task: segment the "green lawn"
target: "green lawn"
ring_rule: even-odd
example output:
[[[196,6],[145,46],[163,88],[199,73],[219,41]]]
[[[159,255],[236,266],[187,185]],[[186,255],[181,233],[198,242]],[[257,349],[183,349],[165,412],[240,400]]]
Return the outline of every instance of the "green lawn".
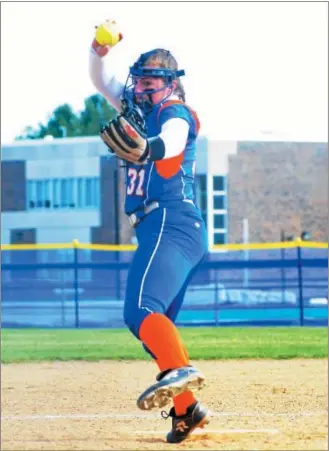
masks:
[[[299,358],[324,358],[328,356],[328,328],[287,327],[265,328],[224,328],[209,327],[205,328],[181,328],[183,339],[189,351],[191,359],[225,359],[248,358],[271,358],[276,359]],[[126,359],[130,360],[139,359],[149,359],[138,340],[131,335],[129,331],[121,329],[96,330],[84,329],[63,330],[53,329],[1,329],[1,361],[5,363],[26,361],[81,360]]]

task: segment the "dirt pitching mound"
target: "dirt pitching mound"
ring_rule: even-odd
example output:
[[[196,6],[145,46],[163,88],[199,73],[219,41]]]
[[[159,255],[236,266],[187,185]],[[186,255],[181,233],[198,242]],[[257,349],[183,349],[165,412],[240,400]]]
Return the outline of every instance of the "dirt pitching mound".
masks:
[[[163,420],[158,411],[143,412],[138,409],[136,403],[137,396],[154,381],[157,370],[153,362],[117,362],[113,361],[91,362],[63,362],[2,365],[2,399],[1,450],[160,450],[181,449],[212,450],[326,450],[328,423],[327,360],[299,360],[276,360],[203,361],[193,362],[207,376],[207,385],[200,393],[199,399],[208,406],[212,414],[211,423],[204,429],[197,429],[188,440],[178,445],[170,445],[165,442],[166,433],[171,427],[170,420]]]

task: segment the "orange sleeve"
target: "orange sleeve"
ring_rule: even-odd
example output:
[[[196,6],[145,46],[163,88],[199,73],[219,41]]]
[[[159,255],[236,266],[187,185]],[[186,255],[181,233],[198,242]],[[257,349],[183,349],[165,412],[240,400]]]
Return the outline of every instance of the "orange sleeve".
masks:
[[[184,152],[183,150],[180,154],[174,157],[163,160],[157,160],[155,163],[156,169],[159,175],[164,178],[167,179],[175,175],[179,172],[179,170],[184,158]]]
[[[182,152],[178,155],[174,157],[162,160],[156,160],[155,164],[157,172],[162,178],[168,179],[178,173],[183,162],[184,158],[184,149],[182,149]],[[163,109],[169,106],[176,104],[181,104],[187,107],[191,113],[196,123],[196,128],[197,134],[200,127],[200,123],[198,118],[196,114],[192,109],[185,105],[185,103],[180,100],[169,100],[162,105],[158,112],[158,116],[157,117],[159,121],[160,114]]]

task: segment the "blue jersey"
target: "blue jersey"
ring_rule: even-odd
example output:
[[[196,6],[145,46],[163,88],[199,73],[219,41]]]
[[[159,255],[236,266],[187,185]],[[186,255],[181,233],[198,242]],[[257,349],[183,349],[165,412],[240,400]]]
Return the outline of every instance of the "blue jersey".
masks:
[[[195,199],[194,179],[195,173],[196,151],[196,140],[199,128],[199,122],[195,113],[181,101],[168,101],[154,108],[147,119],[148,138],[154,137],[160,134],[162,126],[168,120],[174,118],[181,118],[187,121],[189,125],[188,139],[185,147],[179,155],[174,157],[156,161],[151,161],[146,164],[141,166],[132,164],[127,165],[126,172],[126,189],[125,212],[131,214],[136,211],[143,208],[153,201],[157,201],[165,203],[179,200],[194,203]]]

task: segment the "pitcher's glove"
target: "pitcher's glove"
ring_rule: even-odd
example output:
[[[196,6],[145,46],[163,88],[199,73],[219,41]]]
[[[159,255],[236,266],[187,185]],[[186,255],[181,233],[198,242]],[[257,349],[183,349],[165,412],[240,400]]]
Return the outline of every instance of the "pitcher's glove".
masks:
[[[125,116],[125,114],[121,114],[114,120],[110,121],[108,125],[102,128],[100,134],[101,138],[108,147],[111,152],[116,154],[117,157],[128,162],[139,165],[145,164],[147,161],[149,153],[149,148],[144,129],[130,117]]]

